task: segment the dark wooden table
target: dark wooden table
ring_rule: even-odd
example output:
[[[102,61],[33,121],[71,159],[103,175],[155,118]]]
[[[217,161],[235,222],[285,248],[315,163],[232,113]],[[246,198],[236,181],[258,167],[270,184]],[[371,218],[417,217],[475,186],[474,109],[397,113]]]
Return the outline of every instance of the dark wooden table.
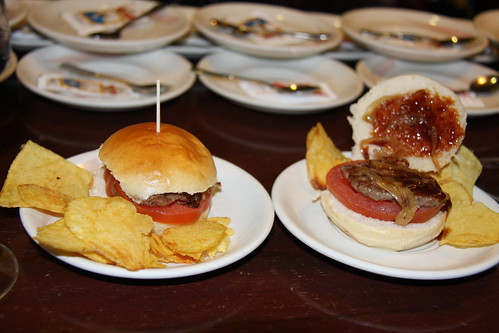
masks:
[[[258,249],[242,260],[222,269],[193,277],[161,280],[129,280],[96,275],[67,265],[48,254],[32,241],[23,229],[18,210],[2,208],[0,212],[0,240],[13,250],[20,263],[19,278],[10,293],[0,301],[0,332],[24,331],[119,332],[200,331],[234,332],[287,331],[460,332],[490,332],[498,330],[499,290],[499,271],[496,267],[474,276],[447,281],[424,281],[389,278],[361,271],[339,263],[322,255],[307,247],[286,230],[276,216],[271,234]],[[349,150],[352,144],[350,127],[347,122],[348,105],[317,114],[293,116],[257,112],[231,103],[209,91],[198,82],[187,93],[162,105],[163,121],[182,127],[198,136],[215,155],[232,162],[254,175],[269,192],[276,177],[290,164],[304,158],[306,133],[317,122],[321,121],[339,148]],[[73,109],[35,95],[23,87],[14,76],[0,84],[0,179],[4,180],[9,166],[22,144],[30,139],[66,157],[95,149],[111,134],[126,125],[155,120],[155,106],[139,111],[115,113],[92,112]],[[465,143],[481,158],[499,157],[499,115],[469,119]],[[496,173],[484,173],[478,182],[491,191],[499,189]]]

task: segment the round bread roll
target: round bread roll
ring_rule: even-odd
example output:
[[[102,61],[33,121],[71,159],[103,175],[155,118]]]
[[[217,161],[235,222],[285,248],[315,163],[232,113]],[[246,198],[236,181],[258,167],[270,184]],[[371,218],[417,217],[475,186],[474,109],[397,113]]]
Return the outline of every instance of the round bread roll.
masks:
[[[382,151],[384,155],[387,150],[380,147],[384,145],[375,142],[381,135],[388,135],[390,140],[395,140],[397,145],[400,149],[397,157],[408,160],[410,168],[424,172],[431,171],[436,171],[449,163],[463,140],[466,126],[466,113],[459,97],[449,89],[435,81],[426,77],[418,75],[403,75],[383,81],[372,88],[354,104],[350,106],[351,115],[348,119],[352,127],[354,145],[352,149],[352,158],[355,160],[367,158],[373,158]],[[400,99],[422,90],[426,91],[431,101],[431,112],[425,111],[418,113],[418,107],[404,107],[400,107],[397,115],[389,115],[386,123],[396,124],[397,128],[390,129],[395,134],[402,125],[409,129],[409,134],[397,139],[393,134],[382,134],[374,133],[373,121],[368,121],[367,117],[371,115],[372,110],[381,103],[390,99]],[[423,143],[424,136],[429,132],[436,133],[436,147],[415,148]],[[423,115],[425,115],[422,130],[418,131],[421,125],[416,123],[421,121]],[[374,139],[364,147],[362,143],[369,139]],[[368,156],[363,155],[367,150]]]
[[[441,211],[426,222],[422,223],[410,223],[405,226],[401,226],[389,221],[384,221],[364,216],[351,210],[346,207],[334,197],[328,189],[321,192],[321,204],[323,209],[333,223],[344,232],[351,237],[359,242],[368,246],[393,251],[399,251],[411,249],[425,244],[436,238],[443,229],[446,219],[446,212]]]
[[[160,131],[156,133],[156,123],[142,123],[126,127],[116,132],[107,139],[102,145],[99,152],[99,158],[111,172],[114,177],[119,181],[123,191],[135,201],[140,202],[155,194],[172,193],[184,193],[193,194],[206,191],[216,183],[217,174],[216,169],[211,153],[194,135],[178,127],[167,124],[161,124]]]

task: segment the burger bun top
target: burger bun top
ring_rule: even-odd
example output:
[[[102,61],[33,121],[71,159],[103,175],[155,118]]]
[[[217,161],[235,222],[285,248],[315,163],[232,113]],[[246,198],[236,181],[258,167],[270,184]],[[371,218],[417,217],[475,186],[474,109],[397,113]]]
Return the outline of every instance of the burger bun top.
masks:
[[[119,182],[124,192],[134,200],[138,202],[145,200],[152,195],[166,193],[187,193],[192,194],[205,191],[215,184],[217,175],[213,157],[203,143],[192,134],[178,127],[167,124],[161,124],[159,132],[156,131],[156,123],[150,122],[132,125],[124,128],[111,135],[101,146],[99,153],[99,158]]]

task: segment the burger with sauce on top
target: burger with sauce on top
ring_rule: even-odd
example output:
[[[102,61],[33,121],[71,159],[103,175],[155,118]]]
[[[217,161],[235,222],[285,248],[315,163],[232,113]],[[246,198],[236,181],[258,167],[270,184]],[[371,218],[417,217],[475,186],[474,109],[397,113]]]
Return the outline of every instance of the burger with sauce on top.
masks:
[[[321,193],[321,206],[334,224],[357,241],[369,246],[398,251],[418,247],[436,238],[443,228],[450,203],[449,199],[429,172],[437,172],[450,162],[461,144],[465,134],[466,114],[460,99],[451,91],[431,79],[416,75],[405,75],[387,80],[375,86],[352,106],[349,121],[352,126],[354,145],[352,149],[352,161],[335,166],[327,175],[328,189]]]

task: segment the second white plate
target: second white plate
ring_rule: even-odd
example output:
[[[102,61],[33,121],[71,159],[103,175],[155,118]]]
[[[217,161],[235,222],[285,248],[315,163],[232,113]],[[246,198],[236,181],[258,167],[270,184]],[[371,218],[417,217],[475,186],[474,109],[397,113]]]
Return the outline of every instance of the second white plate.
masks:
[[[22,58],[19,62],[16,74],[21,83],[36,94],[58,102],[82,109],[93,111],[126,111],[150,106],[156,104],[156,96],[143,96],[124,98],[85,97],[53,92],[38,88],[37,83],[38,76],[43,73],[63,73],[59,66],[62,62],[73,62],[84,68],[120,77],[138,83],[150,83],[155,84],[156,80],[160,80],[164,84],[169,84],[171,89],[160,95],[160,101],[164,102],[180,95],[189,89],[195,83],[195,75],[191,72],[192,64],[183,57],[162,49],[144,53],[118,56],[102,55],[82,52],[61,46],[51,46],[44,48],[36,49]]]
[[[320,53],[338,46],[343,38],[340,30],[323,21],[317,19],[313,16],[301,11],[289,8],[261,3],[228,2],[201,7],[195,15],[193,21],[194,26],[204,35],[217,43],[235,51],[251,55],[272,58],[300,58]],[[236,36],[211,26],[210,20],[215,19],[225,20],[234,24],[242,24],[246,19],[262,18],[274,24],[282,31],[297,31],[315,33],[329,33],[331,38],[324,41],[315,41],[288,37],[284,42],[280,37],[266,38],[257,38]]]
[[[370,49],[389,56],[402,59],[421,62],[439,62],[452,61],[467,58],[482,52],[489,44],[485,35],[473,27],[472,21],[448,17],[426,12],[408,9],[369,7],[348,11],[342,15],[342,28],[345,33],[356,42]],[[441,39],[449,38],[451,36],[477,36],[477,41],[463,47],[440,47],[396,39],[380,39],[365,35],[361,32],[364,28],[380,32],[399,33],[411,33]]]
[[[328,257],[355,268],[382,275],[408,279],[431,280],[451,279],[475,274],[486,270],[499,263],[499,244],[487,247],[460,249],[449,246],[439,246],[437,241],[409,251],[394,252],[368,247],[354,240],[335,227],[323,211],[319,199],[320,192],[313,189],[308,180],[305,160],[301,160],[286,168],[277,178],[272,189],[272,198],[277,216],[288,230],[301,241],[313,249]],[[475,200],[480,201],[499,213],[499,204],[484,192],[475,187],[474,194]]]
[[[311,84],[323,82],[336,97],[328,100],[299,103],[294,99],[290,99],[288,103],[281,100],[266,100],[252,97],[241,88],[237,81],[233,81],[201,75],[200,80],[208,88],[221,96],[250,108],[262,111],[283,114],[298,114],[318,112],[349,103],[359,96],[363,90],[362,82],[351,68],[341,62],[321,56],[313,56],[308,58],[283,60],[258,58],[231,52],[218,52],[202,58],[198,63],[198,67],[216,72],[237,74],[262,79],[281,81],[305,82]]]
[[[63,0],[44,3],[29,11],[28,18],[29,24],[44,35],[61,43],[80,50],[91,52],[113,54],[119,54],[143,52],[159,48],[166,45],[188,33],[191,25],[181,12],[164,9],[153,15],[138,20],[123,30],[121,38],[114,40],[99,40],[84,36],[79,36],[61,16],[63,12],[71,11],[72,12],[96,10],[105,6],[114,7],[123,6],[133,0],[88,0],[84,1],[72,0]]]

